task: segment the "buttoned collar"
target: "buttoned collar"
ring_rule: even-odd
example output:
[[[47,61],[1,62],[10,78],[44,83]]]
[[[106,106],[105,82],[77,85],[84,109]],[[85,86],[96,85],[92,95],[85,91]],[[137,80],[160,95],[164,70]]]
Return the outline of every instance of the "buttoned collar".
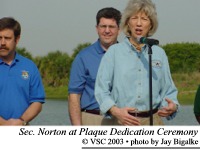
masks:
[[[11,65],[16,64],[14,63],[19,62],[20,58],[20,55],[19,54],[15,52],[15,57],[12,62]],[[0,64],[6,64],[1,58],[0,60]]]
[[[97,48],[95,48],[98,53],[101,54],[105,53],[106,52],[102,47],[99,39],[98,39],[95,46]]]

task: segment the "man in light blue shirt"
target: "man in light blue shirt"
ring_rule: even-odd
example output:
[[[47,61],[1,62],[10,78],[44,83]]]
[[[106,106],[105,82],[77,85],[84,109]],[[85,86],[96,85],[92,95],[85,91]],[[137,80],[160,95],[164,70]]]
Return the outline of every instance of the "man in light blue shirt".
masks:
[[[137,37],[147,37],[153,34],[157,28],[157,19],[154,4],[150,1],[145,0],[143,1],[130,0],[124,13],[122,16],[121,28],[127,36],[123,42],[113,45],[109,49],[102,59],[97,75],[95,89],[95,96],[100,106],[100,109],[103,114],[111,115],[111,119],[115,125],[149,125],[150,110],[149,101],[149,64],[148,45],[137,42]],[[176,113],[179,104],[177,98],[177,90],[172,80],[167,57],[163,49],[157,46],[152,46],[152,85],[153,91],[152,95],[153,103],[153,120],[155,125],[162,125],[163,123],[160,117],[166,117],[170,119],[174,117]]]

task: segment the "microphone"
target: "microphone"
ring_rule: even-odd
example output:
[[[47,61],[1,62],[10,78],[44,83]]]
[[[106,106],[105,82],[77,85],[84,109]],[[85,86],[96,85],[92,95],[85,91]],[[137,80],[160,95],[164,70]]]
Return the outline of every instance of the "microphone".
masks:
[[[138,36],[137,41],[142,44],[146,44],[150,46],[155,45],[159,45],[159,41],[155,39],[151,39],[144,37],[139,37]]]

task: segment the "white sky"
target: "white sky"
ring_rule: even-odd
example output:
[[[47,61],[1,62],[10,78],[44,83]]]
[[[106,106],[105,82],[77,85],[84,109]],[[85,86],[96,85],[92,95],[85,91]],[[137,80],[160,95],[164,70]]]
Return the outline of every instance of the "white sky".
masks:
[[[96,14],[98,10],[104,7],[114,7],[123,12],[128,0],[0,0],[0,18],[7,16],[13,17],[19,21],[22,27],[22,34],[20,42],[18,46],[20,47],[24,47],[34,56],[46,55],[49,52],[58,50],[72,54],[74,48],[76,48],[78,44],[88,42],[94,43],[98,37],[95,30],[96,20]],[[156,33],[152,38],[159,39],[161,46],[167,43],[182,42],[196,42],[200,43],[200,0],[152,0],[156,4],[159,21],[159,27]],[[118,40],[120,41],[125,37],[122,33]]]

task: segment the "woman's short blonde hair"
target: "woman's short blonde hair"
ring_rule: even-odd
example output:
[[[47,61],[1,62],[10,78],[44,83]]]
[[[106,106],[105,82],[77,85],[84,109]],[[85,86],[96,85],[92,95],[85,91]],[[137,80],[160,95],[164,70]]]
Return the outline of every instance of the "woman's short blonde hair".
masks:
[[[144,12],[149,18],[151,22],[151,28],[147,36],[152,36],[156,31],[158,27],[158,22],[156,8],[154,2],[153,4],[151,0],[130,0],[128,3],[126,8],[125,9],[123,14],[122,15],[121,26],[120,24],[122,31],[123,29],[124,34],[128,36],[131,36],[131,31],[130,31],[128,26],[128,22],[131,16],[138,13],[139,12]]]

